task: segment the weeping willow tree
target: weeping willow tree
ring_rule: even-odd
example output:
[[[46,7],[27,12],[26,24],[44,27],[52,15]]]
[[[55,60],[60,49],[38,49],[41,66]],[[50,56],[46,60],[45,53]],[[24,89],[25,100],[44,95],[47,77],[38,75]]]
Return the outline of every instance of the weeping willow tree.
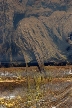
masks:
[[[25,51],[26,53],[27,49],[34,54],[38,64],[39,71],[41,72],[45,72],[44,67],[44,57],[43,52],[41,48],[41,47],[38,42],[39,40],[36,39],[33,35],[33,33],[32,35],[30,31],[27,27],[25,32],[25,28],[22,32],[21,27],[20,25],[20,28],[16,31],[20,32],[16,35],[18,35],[17,38],[18,36],[17,41],[17,42],[15,42],[18,47],[20,47],[22,54],[23,54],[26,65],[26,70],[28,67],[27,63],[28,64],[27,58],[26,55]],[[14,40],[16,41],[16,39]],[[45,46],[43,47],[45,48]],[[24,36],[23,37],[23,35],[24,35]],[[41,39],[41,41],[42,41],[42,40]],[[45,50],[46,50],[47,49],[45,49]]]

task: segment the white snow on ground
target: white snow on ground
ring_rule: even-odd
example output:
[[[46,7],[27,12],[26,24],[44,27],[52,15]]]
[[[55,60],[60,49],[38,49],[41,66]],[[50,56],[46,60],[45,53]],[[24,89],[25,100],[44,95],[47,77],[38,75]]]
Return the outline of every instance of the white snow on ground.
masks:
[[[72,74],[71,68],[69,71],[69,74]]]
[[[56,106],[52,106],[52,108],[56,108]]]
[[[3,96],[0,98],[9,99],[14,99],[16,97],[13,95],[9,95],[11,96]]]

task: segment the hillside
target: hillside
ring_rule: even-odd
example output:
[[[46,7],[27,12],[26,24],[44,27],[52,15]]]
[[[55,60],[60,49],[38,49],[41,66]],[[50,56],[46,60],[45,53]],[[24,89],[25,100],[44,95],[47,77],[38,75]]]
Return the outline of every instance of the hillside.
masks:
[[[0,63],[5,62],[5,63],[9,62],[18,64],[19,61],[19,63],[24,62],[28,63],[29,62],[33,62],[37,61],[40,65],[43,65],[44,62],[59,62],[66,61],[71,62],[72,60],[72,1],[70,0],[0,0],[0,15],[1,13],[0,21],[1,19],[0,28]]]

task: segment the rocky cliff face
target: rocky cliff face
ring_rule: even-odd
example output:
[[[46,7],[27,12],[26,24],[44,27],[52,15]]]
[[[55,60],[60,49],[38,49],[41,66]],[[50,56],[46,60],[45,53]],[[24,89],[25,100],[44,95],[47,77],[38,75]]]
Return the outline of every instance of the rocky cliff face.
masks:
[[[37,61],[41,66],[44,62],[48,62],[52,61],[56,62],[63,61],[72,61],[72,1],[70,0],[0,0],[0,23],[0,62],[16,62],[14,63],[23,62],[30,62]]]

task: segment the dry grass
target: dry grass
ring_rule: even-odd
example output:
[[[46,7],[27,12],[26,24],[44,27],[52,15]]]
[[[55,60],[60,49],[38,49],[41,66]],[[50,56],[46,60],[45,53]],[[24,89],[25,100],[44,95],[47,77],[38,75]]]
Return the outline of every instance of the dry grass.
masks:
[[[69,104],[69,108],[70,106],[69,100],[67,103],[64,102],[67,101],[64,99],[71,99],[71,93],[72,95],[71,89],[72,91],[71,87],[72,77],[71,75],[70,77],[66,75],[67,76],[62,77],[60,76],[56,77],[52,75],[53,73],[56,74],[60,75],[60,71],[62,75],[62,73],[64,70],[68,70],[72,69],[72,66],[46,66],[45,68],[47,76],[46,79],[43,74],[39,73],[39,71],[37,67],[30,67],[29,66],[28,71],[25,77],[18,76],[16,79],[7,79],[3,80],[3,79],[1,80],[0,78],[0,91],[2,92],[4,91],[9,92],[5,90],[11,90],[15,92],[15,89],[19,87],[20,89],[21,87],[21,89],[16,97],[13,99],[0,98],[0,105],[5,106],[7,107],[5,108],[37,108],[37,105],[40,108],[47,108],[55,105],[56,106],[62,107],[60,106],[63,105],[64,105],[64,107],[62,108],[65,108],[65,105],[66,104]],[[11,73],[16,72],[20,73],[22,72],[26,73],[25,69],[27,68],[23,67],[16,67],[18,68],[12,67],[14,68],[0,68],[0,72],[5,71],[7,71]],[[57,99],[54,101],[52,100],[53,96]],[[25,94],[24,95],[24,90],[23,92],[22,87],[25,91],[26,88]],[[47,98],[47,97],[51,96],[51,99]],[[61,100],[63,99],[64,101],[62,102]],[[49,87],[46,86],[48,85]],[[18,93],[18,88],[17,91]],[[56,88],[57,86],[57,90]],[[30,76],[31,75],[33,76]],[[52,88],[53,87],[55,88]]]
[[[6,67],[2,68],[4,67],[0,68],[0,72],[3,71],[7,71],[11,72],[18,71],[25,71],[26,69],[26,67],[16,67],[4,68]],[[54,70],[59,69],[57,70],[62,69],[60,70],[65,69],[70,69],[71,68],[72,70],[72,65],[69,65],[65,66],[47,66],[43,67],[47,70],[49,70],[49,69],[51,70],[54,69],[52,70],[56,69]],[[27,70],[30,71],[37,71],[38,72],[39,71],[37,66],[30,66],[30,68],[29,66]]]

